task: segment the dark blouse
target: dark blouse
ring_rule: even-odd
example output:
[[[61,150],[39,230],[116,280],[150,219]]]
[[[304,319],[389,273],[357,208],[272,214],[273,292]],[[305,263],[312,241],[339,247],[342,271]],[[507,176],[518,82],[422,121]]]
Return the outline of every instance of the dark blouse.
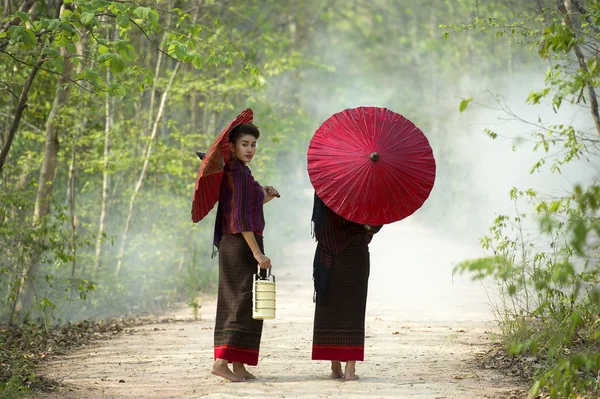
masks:
[[[254,180],[250,170],[243,162],[236,159],[231,159],[224,167],[224,172],[220,189],[219,202],[215,227],[214,242],[217,247],[223,234],[234,234],[246,231],[252,231],[261,235],[264,230],[265,224],[263,209],[264,193],[262,188],[258,182]]]

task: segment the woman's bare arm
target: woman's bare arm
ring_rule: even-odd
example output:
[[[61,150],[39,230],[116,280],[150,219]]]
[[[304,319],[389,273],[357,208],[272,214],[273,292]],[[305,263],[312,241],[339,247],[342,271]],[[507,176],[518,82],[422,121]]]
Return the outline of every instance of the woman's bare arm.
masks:
[[[267,269],[271,267],[271,263],[270,259],[263,254],[259,246],[255,236],[253,232],[245,231],[241,233],[252,251],[254,257],[262,269]]]

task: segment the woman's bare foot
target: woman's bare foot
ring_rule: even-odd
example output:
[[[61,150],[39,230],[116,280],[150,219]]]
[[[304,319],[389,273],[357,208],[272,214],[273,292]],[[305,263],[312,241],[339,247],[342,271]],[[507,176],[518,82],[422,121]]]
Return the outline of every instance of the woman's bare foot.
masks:
[[[233,373],[238,377],[244,379],[255,379],[256,377],[252,374],[246,370],[243,363],[235,362],[233,364]]]
[[[344,375],[344,380],[347,381],[353,381],[358,379],[359,377],[355,373],[355,361],[347,361],[346,363]]]
[[[246,380],[237,376],[228,368],[228,361],[224,359],[216,359],[212,366],[210,371],[213,375],[221,377],[233,382],[243,382]]]
[[[331,378],[337,379],[338,378],[342,378],[344,375],[342,371],[341,362],[338,360],[332,360],[331,363],[331,368],[332,372],[331,374]]]

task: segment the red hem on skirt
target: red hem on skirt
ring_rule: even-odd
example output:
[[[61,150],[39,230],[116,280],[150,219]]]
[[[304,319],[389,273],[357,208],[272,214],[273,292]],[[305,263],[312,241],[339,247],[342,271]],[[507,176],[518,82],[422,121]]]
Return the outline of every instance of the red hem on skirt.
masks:
[[[257,350],[237,347],[226,345],[221,345],[223,346],[214,347],[214,356],[215,360],[218,358],[228,360],[228,362],[238,362],[246,364],[252,366],[256,366],[258,362],[259,351]]]
[[[317,345],[313,345],[312,352],[312,360],[319,360],[360,361],[364,361],[364,346],[349,346]]]

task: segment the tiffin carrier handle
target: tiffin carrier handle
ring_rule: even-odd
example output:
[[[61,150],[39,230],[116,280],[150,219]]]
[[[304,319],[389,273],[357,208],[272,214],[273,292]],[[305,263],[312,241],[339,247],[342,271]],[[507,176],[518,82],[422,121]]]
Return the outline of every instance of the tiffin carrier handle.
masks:
[[[265,280],[266,280],[272,277],[274,278],[275,276],[271,274],[271,268],[266,269],[262,269],[261,270],[260,265],[257,266],[258,271],[257,274],[260,279]]]

